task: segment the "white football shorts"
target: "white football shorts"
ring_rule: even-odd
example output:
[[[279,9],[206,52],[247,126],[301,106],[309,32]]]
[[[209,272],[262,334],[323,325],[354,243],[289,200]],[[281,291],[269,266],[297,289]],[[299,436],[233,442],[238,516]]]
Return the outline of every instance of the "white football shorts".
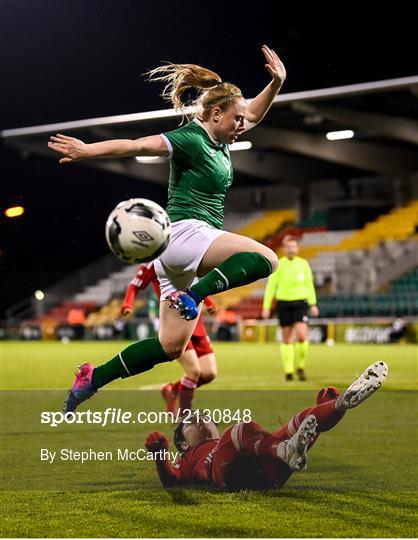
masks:
[[[160,257],[155,260],[154,265],[159,282],[161,291],[161,300],[165,299],[167,295],[190,286],[198,281],[196,275],[200,262],[213,241],[226,231],[215,228],[205,222],[194,219],[186,219],[172,223],[171,237],[169,245]]]

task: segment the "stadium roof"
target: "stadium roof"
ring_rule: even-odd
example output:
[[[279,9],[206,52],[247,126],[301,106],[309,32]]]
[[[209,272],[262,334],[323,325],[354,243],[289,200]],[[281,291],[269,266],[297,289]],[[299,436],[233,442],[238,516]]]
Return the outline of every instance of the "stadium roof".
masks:
[[[409,77],[278,95],[265,119],[259,127],[244,134],[241,139],[252,142],[252,149],[233,153],[234,166],[241,179],[247,177],[253,183],[255,179],[268,184],[279,182],[297,184],[316,179],[351,177],[365,175],[403,175],[418,171],[418,76]],[[5,143],[27,154],[35,154],[57,159],[57,155],[46,148],[49,134],[61,132],[81,138],[87,142],[117,138],[136,138],[173,129],[179,125],[180,115],[172,109],[160,110],[4,130],[0,133]],[[80,165],[108,170],[120,174],[148,181],[167,184],[167,160],[139,164],[135,159],[120,158],[80,162]],[[327,140],[327,133],[352,129],[355,137],[342,140]]]

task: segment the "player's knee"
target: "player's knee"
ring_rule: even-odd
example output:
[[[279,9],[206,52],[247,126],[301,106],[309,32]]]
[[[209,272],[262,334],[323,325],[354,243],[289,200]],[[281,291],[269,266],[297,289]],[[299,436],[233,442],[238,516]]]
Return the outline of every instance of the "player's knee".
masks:
[[[167,350],[165,350],[166,355],[172,360],[175,360],[182,356],[183,351],[181,349],[175,348],[170,348]]]
[[[160,342],[163,349],[166,355],[172,360],[174,360],[180,358],[184,352],[186,344],[179,343],[173,342],[164,342],[160,337]]]
[[[191,366],[187,368],[187,372],[186,373],[188,378],[189,378],[195,381],[199,381],[199,380],[201,376],[201,371],[199,366]]]
[[[251,448],[254,441],[254,437],[259,434],[262,429],[260,425],[253,421],[248,422],[241,422],[233,426],[230,432],[231,440],[235,448],[238,452],[247,451]]]
[[[279,261],[277,254],[272,250],[268,248],[267,248],[266,252],[262,254],[269,260],[272,268],[272,273],[276,271],[278,267]]]
[[[200,376],[200,380],[202,384],[207,384],[214,380],[216,378],[217,374],[217,373],[216,369],[215,369],[208,372],[202,372]]]

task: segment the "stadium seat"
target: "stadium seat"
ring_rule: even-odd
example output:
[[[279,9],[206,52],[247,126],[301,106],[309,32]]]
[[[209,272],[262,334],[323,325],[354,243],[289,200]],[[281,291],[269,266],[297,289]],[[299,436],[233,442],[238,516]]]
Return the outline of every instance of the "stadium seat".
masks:
[[[236,233],[261,241],[267,237],[272,235],[278,231],[282,227],[286,224],[293,224],[296,220],[296,211],[292,209],[287,210],[282,210],[268,211],[251,223],[246,225],[240,229],[235,231]]]

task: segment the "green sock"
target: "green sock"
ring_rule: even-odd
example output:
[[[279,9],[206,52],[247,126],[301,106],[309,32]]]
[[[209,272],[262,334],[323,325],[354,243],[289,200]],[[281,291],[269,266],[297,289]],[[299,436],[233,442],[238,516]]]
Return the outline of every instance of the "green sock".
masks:
[[[294,370],[294,347],[292,343],[290,344],[281,343],[280,347],[281,357],[285,374],[293,374]]]
[[[149,338],[133,343],[107,362],[95,368],[93,374],[92,383],[95,388],[99,388],[118,378],[124,378],[144,372],[151,369],[154,365],[172,360],[164,352],[158,338]]]
[[[242,252],[233,255],[210,272],[191,287],[191,291],[201,300],[210,295],[251,283],[261,278],[269,276],[273,270],[270,261],[265,257],[259,253],[247,252]]]
[[[296,368],[299,369],[304,369],[305,367],[308,350],[309,346],[309,342],[306,340],[302,342],[296,342],[295,345],[295,360]]]

